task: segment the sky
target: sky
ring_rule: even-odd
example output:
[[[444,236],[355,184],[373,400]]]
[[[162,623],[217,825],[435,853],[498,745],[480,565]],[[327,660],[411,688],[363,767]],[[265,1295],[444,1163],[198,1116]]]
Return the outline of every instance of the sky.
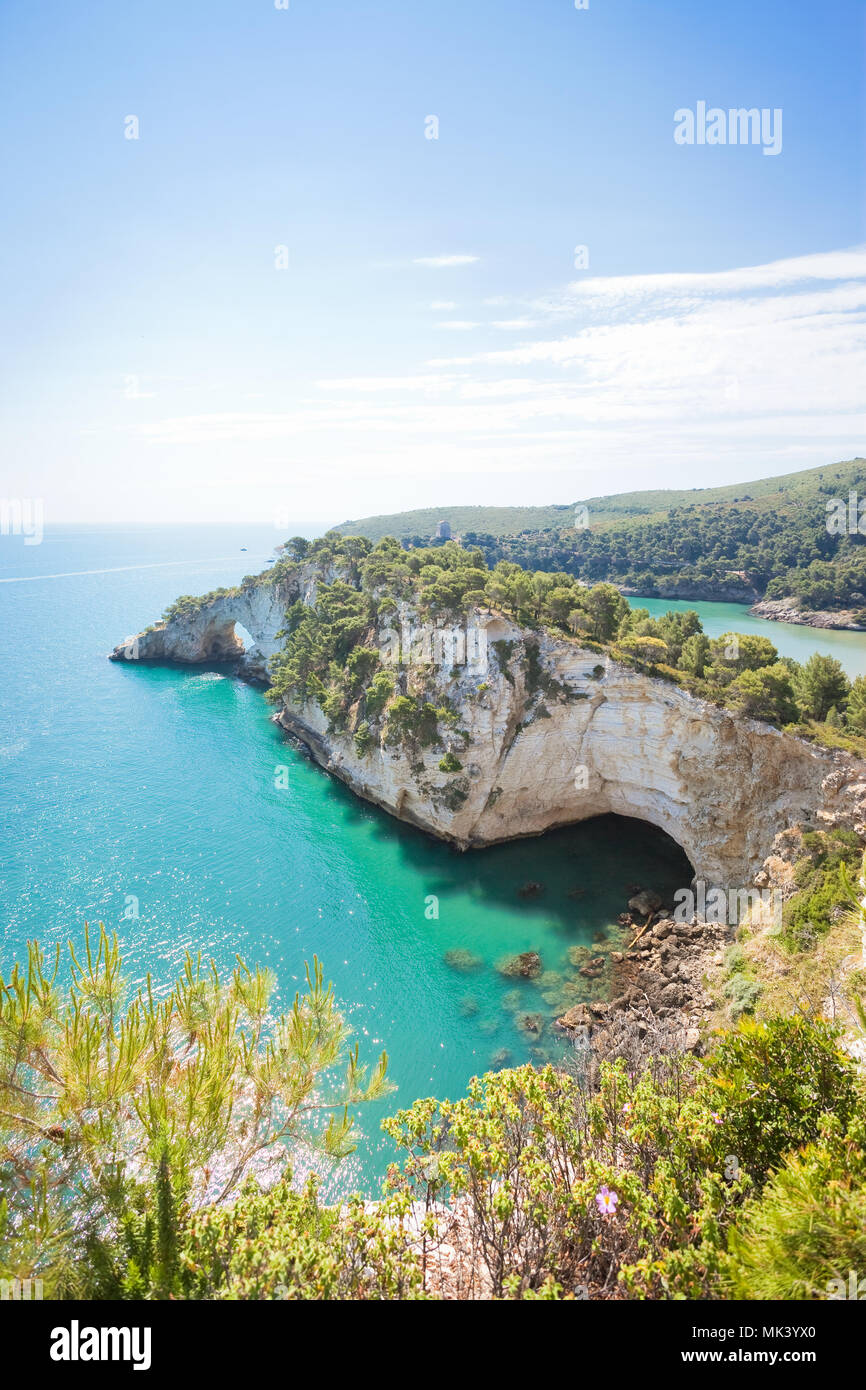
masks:
[[[866,0],[588,0],[372,0],[151,0],[141,3],[0,0],[0,303],[0,498],[42,499],[46,522],[242,522],[308,527],[419,506],[547,504],[637,488],[713,486],[866,455]],[[738,107],[767,111],[766,139],[736,143],[699,142],[700,104],[724,117]]]

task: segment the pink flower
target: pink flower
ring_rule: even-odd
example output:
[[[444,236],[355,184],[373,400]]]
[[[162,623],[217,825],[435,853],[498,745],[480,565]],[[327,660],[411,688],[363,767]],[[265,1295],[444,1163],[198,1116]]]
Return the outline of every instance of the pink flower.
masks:
[[[720,1116],[717,1112],[712,1112],[711,1117],[716,1125],[722,1125],[722,1120]]]
[[[595,1198],[598,1209],[601,1215],[606,1216],[615,1214],[619,1200],[618,1193],[610,1191],[608,1187],[605,1185],[600,1189]]]

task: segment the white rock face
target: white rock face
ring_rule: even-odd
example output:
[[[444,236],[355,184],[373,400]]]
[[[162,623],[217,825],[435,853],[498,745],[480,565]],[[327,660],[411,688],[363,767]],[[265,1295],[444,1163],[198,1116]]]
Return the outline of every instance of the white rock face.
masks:
[[[277,715],[281,726],[302,740],[317,761],[362,796],[401,818],[466,848],[533,834],[609,812],[643,819],[665,830],[685,850],[698,878],[710,885],[739,888],[751,885],[778,832],[792,824],[841,825],[863,830],[866,819],[866,764],[786,735],[764,723],[739,719],[665,681],[638,674],[572,642],[526,632],[505,618],[482,610],[472,618],[487,634],[487,663],[474,669],[435,664],[394,667],[397,689],[441,704],[444,696],[458,715],[456,729],[440,724],[441,744],[425,748],[387,747],[378,724],[372,723],[373,745],[361,756],[352,736],[364,710],[354,709],[348,731],[334,732],[317,704],[287,705]],[[261,675],[265,660],[279,648],[286,607],[299,596],[312,602],[315,585],[303,576],[283,587],[260,585],[213,601],[195,614],[122,643],[112,655],[116,659],[203,661],[239,654],[233,623],[240,622],[256,641],[241,664]],[[447,749],[463,764],[458,772],[440,772],[439,763]]]

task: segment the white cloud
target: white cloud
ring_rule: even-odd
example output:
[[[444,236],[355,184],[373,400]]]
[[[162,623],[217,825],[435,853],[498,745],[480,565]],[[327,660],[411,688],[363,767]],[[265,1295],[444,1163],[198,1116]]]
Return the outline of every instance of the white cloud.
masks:
[[[737,294],[745,292],[772,292],[820,282],[866,279],[866,246],[846,250],[802,256],[756,266],[711,272],[677,272],[629,276],[591,277],[571,282],[560,296],[540,302],[535,306],[553,312],[572,312],[591,303],[599,306],[602,302],[635,305],[638,301],[666,299],[676,302],[684,302],[691,298]]]
[[[462,266],[478,262],[480,258],[476,255],[468,254],[451,254],[428,257],[418,257],[413,260],[413,264],[431,268],[446,268]]]
[[[493,326],[527,335],[514,347],[431,360],[421,370],[320,380],[294,408],[191,415],[147,422],[125,422],[122,428],[153,445],[210,450],[274,441],[275,456],[303,460],[325,490],[350,467],[378,478],[406,472],[414,476],[526,473],[525,496],[532,497],[543,475],[548,495],[563,499],[629,487],[707,482],[714,476],[747,478],[863,454],[866,435],[866,251],[858,249],[721,272],[597,278],[572,284],[540,306],[546,318],[500,320]],[[435,326],[467,332],[482,325],[462,320],[440,320]]]
[[[430,309],[434,311],[452,311],[457,308],[457,304],[451,301],[437,300],[430,303]]]

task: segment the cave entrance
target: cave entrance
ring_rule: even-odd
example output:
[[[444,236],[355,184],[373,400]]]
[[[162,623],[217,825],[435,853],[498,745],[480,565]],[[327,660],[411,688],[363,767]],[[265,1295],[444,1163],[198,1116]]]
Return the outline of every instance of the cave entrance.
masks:
[[[675,906],[675,894],[680,890],[689,890],[695,878],[695,869],[683,848],[665,829],[645,819],[614,813],[607,813],[584,820],[566,828],[571,835],[570,852],[585,863],[593,852],[599,853],[599,862],[629,893],[647,891],[658,894],[666,911]]]
[[[480,896],[516,909],[530,919],[557,921],[562,925],[584,922],[601,931],[628,911],[629,900],[644,892],[660,900],[662,908],[669,914],[682,899],[682,891],[690,892],[695,876],[694,868],[683,848],[666,830],[645,819],[614,813],[602,813],[531,835],[475,849],[468,856]],[[635,920],[644,921],[639,911]]]

